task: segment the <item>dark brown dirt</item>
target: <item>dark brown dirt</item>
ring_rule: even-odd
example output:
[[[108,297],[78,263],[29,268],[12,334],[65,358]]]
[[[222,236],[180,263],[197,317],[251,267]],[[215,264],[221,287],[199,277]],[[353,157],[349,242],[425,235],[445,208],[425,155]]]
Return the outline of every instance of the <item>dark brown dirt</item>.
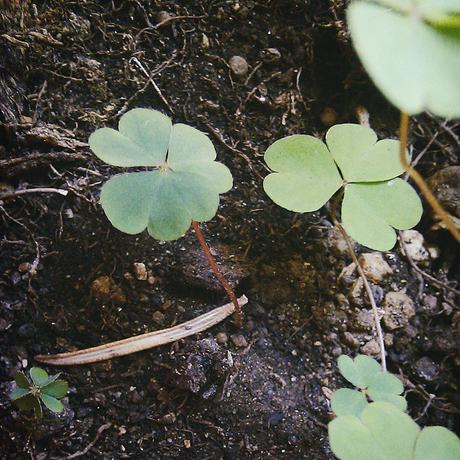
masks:
[[[133,458],[236,459],[287,458],[330,459],[326,426],[331,416],[327,395],[341,384],[334,361],[341,352],[353,354],[374,337],[358,320],[368,303],[348,295],[351,285],[336,280],[349,259],[331,241],[331,225],[327,210],[302,217],[279,209],[265,197],[262,188],[264,149],[274,140],[291,133],[325,134],[320,115],[327,106],[335,110],[338,122],[355,121],[354,107],[364,103],[380,136],[396,137],[397,116],[367,80],[349,46],[342,21],[344,1],[194,1],[180,2],[132,0],[107,2],[53,0],[0,11],[0,89],[9,88],[0,95],[0,193],[39,186],[66,189],[70,194],[30,194],[4,200],[1,206],[0,310],[1,458]],[[218,156],[234,173],[235,187],[222,198],[218,217],[203,227],[212,247],[220,248],[221,258],[239,291],[249,296],[243,331],[236,331],[229,320],[202,334],[165,347],[92,366],[63,369],[71,387],[66,414],[36,424],[20,416],[7,399],[8,384],[18,369],[30,367],[36,354],[87,347],[183,322],[227,301],[202,264],[193,262],[199,248],[192,232],[175,243],[158,243],[145,235],[127,236],[111,228],[97,202],[100,185],[115,171],[99,163],[84,144],[90,132],[103,125],[115,126],[122,112],[137,106],[154,108],[209,133],[218,150]],[[440,424],[454,429],[458,400],[458,296],[446,287],[458,285],[458,251],[448,235],[433,231],[428,213],[418,229],[440,254],[423,269],[443,283],[440,287],[421,277],[402,256],[398,248],[384,256],[395,273],[374,289],[377,295],[404,288],[414,301],[417,314],[407,326],[390,334],[393,343],[388,345],[390,368],[406,379],[411,414],[422,424]],[[421,115],[414,121],[412,141],[416,155],[434,138],[431,148],[419,165],[425,176],[458,162],[458,141],[453,134],[457,125]],[[100,276],[110,276],[120,291],[109,299],[95,299],[90,287]],[[238,79],[227,65],[233,55],[243,56],[250,66],[247,78]],[[152,282],[134,280],[132,273],[135,262],[146,263]],[[161,10],[177,18],[156,29]],[[160,91],[151,86],[142,68],[150,74]]]

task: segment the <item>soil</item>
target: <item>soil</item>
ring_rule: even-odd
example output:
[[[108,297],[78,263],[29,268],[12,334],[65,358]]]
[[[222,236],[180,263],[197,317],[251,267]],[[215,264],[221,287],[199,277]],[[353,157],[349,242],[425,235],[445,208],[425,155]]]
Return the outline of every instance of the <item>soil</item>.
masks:
[[[262,155],[271,142],[288,134],[305,133],[323,136],[329,124],[356,121],[355,107],[364,105],[371,115],[371,124],[381,137],[397,137],[398,116],[368,80],[353,53],[344,27],[344,1],[163,1],[131,0],[106,2],[50,0],[46,2],[0,2],[0,192],[41,187],[67,190],[69,194],[31,193],[2,199],[1,208],[0,308],[1,458],[54,458],[333,459],[327,440],[327,422],[332,418],[328,395],[343,384],[335,364],[340,353],[375,352],[374,333],[367,302],[354,273],[339,276],[350,260],[332,226],[328,208],[308,215],[294,215],[274,205],[263,193],[262,180],[267,172]],[[85,143],[95,127],[114,126],[122,113],[136,106],[158,109],[209,134],[218,151],[218,158],[233,171],[235,187],[222,198],[217,218],[201,226],[238,293],[248,296],[243,330],[237,331],[229,319],[210,330],[168,346],[93,365],[60,369],[71,387],[64,414],[36,422],[18,413],[7,397],[15,372],[34,365],[33,355],[84,348],[181,323],[228,301],[203,262],[193,232],[173,243],[158,243],[144,234],[129,236],[112,229],[98,204],[99,187],[116,170],[98,162]],[[421,263],[422,275],[397,247],[382,256],[392,270],[372,288],[380,302],[388,292],[404,291],[413,301],[412,312],[387,333],[388,367],[405,381],[411,415],[422,425],[440,424],[454,430],[458,414],[459,329],[458,296],[458,249],[446,232],[434,229],[428,208],[419,227],[431,255]],[[416,156],[431,144],[418,166],[426,177],[458,162],[457,125],[425,115],[414,118],[411,141]],[[237,76],[229,63],[234,55],[243,57],[249,66],[247,74]],[[136,279],[134,263],[145,263],[149,280]],[[97,295],[100,281],[110,279],[110,295]],[[370,251],[356,245],[358,254]]]

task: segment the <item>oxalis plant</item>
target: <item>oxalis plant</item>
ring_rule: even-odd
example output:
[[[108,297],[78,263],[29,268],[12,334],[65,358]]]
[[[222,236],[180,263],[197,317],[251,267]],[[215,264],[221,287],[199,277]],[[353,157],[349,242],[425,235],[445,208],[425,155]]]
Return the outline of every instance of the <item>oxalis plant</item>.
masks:
[[[340,460],[458,460],[460,456],[460,440],[454,433],[441,426],[432,426],[421,429],[413,419],[406,413],[407,402],[402,395],[404,389],[402,383],[395,375],[383,371],[377,361],[365,355],[359,355],[354,359],[344,355],[338,358],[338,366],[343,377],[358,389],[341,388],[332,394],[331,407],[336,417],[328,426],[329,438],[331,449]]]
[[[68,384],[65,380],[59,379],[60,374],[49,376],[46,371],[38,367],[32,367],[29,372],[30,379],[22,372],[18,372],[15,376],[15,382],[16,386],[10,396],[12,400],[20,410],[25,412],[32,411],[37,418],[41,418],[43,413],[42,403],[53,413],[59,413],[63,411],[64,407],[60,400],[65,397],[68,391]]]
[[[216,152],[212,143],[204,133],[190,126],[179,123],[173,125],[169,117],[156,110],[137,108],[127,112],[120,119],[118,129],[102,128],[95,131],[89,138],[90,149],[103,161],[113,166],[127,168],[136,168],[136,171],[116,175],[103,185],[100,199],[103,210],[114,227],[127,234],[137,234],[147,230],[154,239],[168,241],[182,237],[192,226],[212,270],[223,286],[232,302],[181,325],[81,351],[54,355],[35,357],[40,361],[55,365],[66,365],[90,363],[124,355],[174,341],[201,331],[215,324],[234,311],[237,328],[241,326],[241,306],[248,301],[243,295],[239,300],[220,272],[207,244],[198,223],[211,220],[216,214],[219,203],[219,194],[226,192],[232,188],[232,175],[226,166],[216,161]]]
[[[449,231],[460,243],[460,232],[455,226],[446,212],[438,202],[421,176],[410,166],[404,153],[409,133],[409,116],[425,111],[429,111],[438,116],[450,118],[460,117],[460,2],[456,0],[356,0],[351,2],[347,10],[347,20],[353,44],[366,70],[376,85],[388,99],[392,103],[401,110],[400,127],[400,159],[405,168]]]
[[[342,225],[348,234],[358,242],[373,249],[384,251],[392,249],[397,239],[395,229],[402,230],[409,229],[418,223],[422,214],[421,202],[415,190],[405,181],[397,177],[405,171],[399,159],[399,141],[387,139],[378,141],[377,136],[372,129],[356,124],[339,124],[329,129],[324,142],[310,135],[293,135],[276,141],[265,152],[265,162],[274,171],[264,179],[264,190],[275,203],[289,210],[302,213],[316,211],[328,202],[339,189],[343,188],[343,198],[341,210]]]

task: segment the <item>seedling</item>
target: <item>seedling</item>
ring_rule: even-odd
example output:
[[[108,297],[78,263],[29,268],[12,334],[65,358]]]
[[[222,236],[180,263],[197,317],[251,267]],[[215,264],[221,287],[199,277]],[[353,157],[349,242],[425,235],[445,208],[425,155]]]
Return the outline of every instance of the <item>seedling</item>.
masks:
[[[411,167],[405,155],[409,131],[409,116],[427,110],[437,115],[450,118],[460,117],[460,87],[458,83],[460,72],[460,3],[455,0],[378,0],[372,1],[354,0],[347,9],[347,18],[354,46],[364,66],[376,85],[389,100],[401,110],[400,129],[400,159],[405,169],[420,189],[426,199],[456,240],[460,243],[460,233],[447,213],[434,196],[421,175]]]
[[[343,226],[349,235],[362,244],[371,248],[384,251],[392,248],[396,241],[396,233],[394,229],[409,229],[418,223],[422,214],[422,207],[418,195],[408,183],[397,177],[403,173],[404,169],[399,160],[399,141],[386,139],[378,141],[375,133],[372,129],[356,124],[342,124],[331,127],[326,135],[326,144],[313,136],[305,135],[292,135],[274,142],[266,151],[265,158],[268,165],[274,172],[264,179],[264,190],[275,203],[289,210],[297,212],[311,212],[320,208],[343,186],[344,194],[341,211]]]
[[[46,371],[37,367],[32,367],[29,372],[30,379],[22,372],[18,372],[15,376],[16,387],[11,394],[11,398],[21,411],[33,411],[37,418],[42,418],[42,403],[51,411],[55,413],[59,413],[63,411],[64,407],[60,400],[68,393],[68,384],[65,380],[59,379],[60,374],[49,376]]]
[[[421,429],[405,411],[407,403],[401,395],[403,386],[397,377],[387,372],[382,372],[378,363],[370,357],[360,355],[354,359],[341,355],[338,362],[342,375],[361,390],[339,389],[333,393],[331,403],[332,409],[337,417],[328,425],[329,439],[332,451],[340,460],[454,460],[460,458],[460,440],[454,433],[441,426],[426,427]],[[368,403],[368,398],[374,401]]]
[[[150,169],[144,171],[127,173],[114,176],[103,186],[101,194],[101,203],[106,215],[114,227],[128,234],[137,234],[147,229],[148,233],[157,240],[175,240],[184,235],[192,224],[201,246],[213,271],[223,286],[235,307],[237,326],[241,327],[241,310],[233,291],[218,269],[197,223],[211,220],[217,212],[219,201],[219,194],[229,191],[232,186],[232,175],[226,166],[216,161],[216,152],[212,143],[205,134],[194,128],[184,124],[172,124],[170,118],[155,110],[138,108],[130,111],[121,117],[118,130],[107,128],[98,129],[90,136],[89,143],[90,147],[99,158],[110,165],[124,167],[145,167]]]

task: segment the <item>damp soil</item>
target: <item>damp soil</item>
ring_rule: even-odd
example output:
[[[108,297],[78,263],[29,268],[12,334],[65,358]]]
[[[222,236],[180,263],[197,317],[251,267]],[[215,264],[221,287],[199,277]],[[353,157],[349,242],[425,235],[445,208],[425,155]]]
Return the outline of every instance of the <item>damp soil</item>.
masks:
[[[67,197],[52,192],[26,194],[2,200],[0,211],[0,379],[0,458],[55,458],[333,459],[327,440],[327,424],[331,419],[329,393],[344,384],[337,371],[336,358],[342,353],[375,352],[368,304],[354,274],[339,275],[351,261],[332,226],[328,208],[309,215],[294,215],[275,206],[263,193],[264,151],[275,139],[300,132],[323,136],[329,124],[356,121],[356,107],[364,105],[379,136],[397,137],[397,113],[385,102],[366,77],[352,51],[343,22],[345,1],[140,1],[84,2],[51,0],[44,2],[0,2],[0,185],[2,193],[38,187],[68,190]],[[133,107],[152,107],[206,132],[215,143],[219,158],[234,174],[234,188],[222,198],[217,218],[202,227],[224,272],[239,293],[248,296],[242,331],[236,330],[230,318],[210,330],[164,347],[97,364],[59,369],[71,388],[63,415],[36,422],[21,415],[8,400],[9,383],[18,370],[34,365],[34,355],[84,348],[181,323],[228,301],[207,268],[192,230],[178,242],[160,243],[143,234],[128,237],[111,227],[98,204],[100,185],[116,171],[97,161],[85,143],[95,127],[115,126],[121,114]],[[418,229],[432,253],[422,268],[435,282],[416,271],[398,247],[382,256],[391,272],[373,287],[379,302],[389,292],[403,291],[412,299],[415,313],[387,333],[388,366],[405,381],[411,415],[421,424],[440,424],[455,430],[458,413],[458,281],[458,250],[447,233],[435,229],[428,210]],[[411,143],[416,154],[431,146],[418,165],[426,176],[459,162],[456,126],[426,115],[414,119]],[[239,77],[230,64],[233,55],[245,58],[249,70]],[[144,264],[147,276],[138,276],[134,264]],[[101,293],[100,285],[108,282],[109,290]],[[370,251],[357,245],[358,254]]]

